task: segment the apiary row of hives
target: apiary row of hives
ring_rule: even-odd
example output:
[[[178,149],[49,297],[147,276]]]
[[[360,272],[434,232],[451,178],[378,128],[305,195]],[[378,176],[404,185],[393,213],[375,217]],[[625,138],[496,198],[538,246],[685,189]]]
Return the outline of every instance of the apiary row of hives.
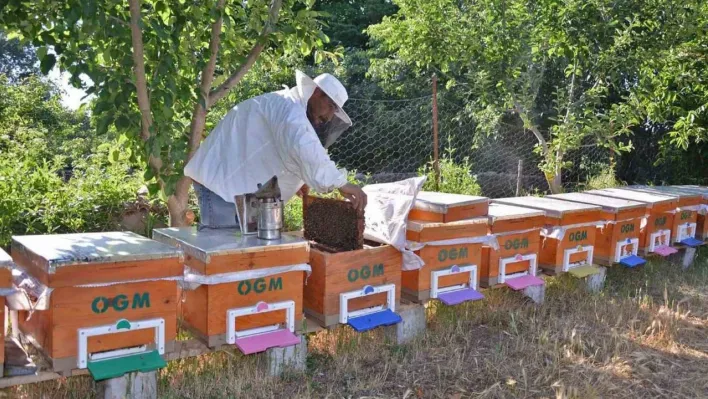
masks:
[[[298,343],[305,318],[324,327],[347,323],[359,332],[402,321],[397,312],[402,298],[420,303],[435,299],[449,306],[484,298],[479,288],[507,287],[516,291],[545,283],[539,275],[583,270],[597,264],[639,266],[649,254],[669,255],[676,246],[700,246],[708,236],[705,210],[708,205],[708,188],[684,186],[680,187],[632,187],[547,196],[491,199],[482,197],[420,192],[407,219],[407,247],[417,260],[413,262],[393,246],[367,243],[360,249],[338,252],[313,244],[296,234],[284,234],[280,240],[267,241],[243,235],[237,230],[199,230],[195,227],[156,229],[151,240],[132,233],[120,232],[12,237],[11,257],[0,250],[0,308],[19,310],[19,329],[45,356],[57,373],[88,368],[96,380],[118,376],[130,371],[159,369],[176,341],[178,327],[184,328],[213,348],[233,344],[246,355]]]

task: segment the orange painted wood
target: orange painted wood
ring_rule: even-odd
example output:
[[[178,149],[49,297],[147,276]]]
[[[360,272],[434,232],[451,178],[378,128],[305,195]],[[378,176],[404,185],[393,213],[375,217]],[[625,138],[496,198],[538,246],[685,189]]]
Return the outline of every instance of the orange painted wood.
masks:
[[[420,231],[415,231],[408,228],[406,233],[408,240],[419,242],[426,242],[446,240],[458,238],[483,236],[487,234],[488,227],[486,222],[486,218],[478,218],[467,221],[462,221],[454,223],[431,223],[422,227]],[[415,221],[421,223],[427,223],[424,221]]]
[[[450,207],[446,214],[429,211],[420,210],[416,209],[412,209],[409,214],[409,220],[415,220],[446,223],[468,219],[476,217],[486,216],[488,211],[489,205],[487,201],[483,202],[456,207]]]
[[[500,249],[496,250],[489,247],[485,247],[485,253],[488,253],[485,267],[480,274],[483,277],[497,277],[499,274],[499,263],[500,259],[520,255],[539,254],[541,242],[540,229],[531,232],[512,234],[506,235],[498,238]],[[515,262],[507,265],[507,274],[525,271],[530,267],[530,261],[523,261],[521,262]],[[525,239],[528,245],[523,245]],[[514,243],[518,243],[516,248],[514,248]]]
[[[545,217],[543,216],[535,216],[533,217],[528,217],[496,221],[494,224],[489,227],[489,233],[495,234],[526,230],[534,228],[539,228],[544,225]]]
[[[106,283],[120,281],[151,279],[179,276],[183,274],[183,267],[178,258],[118,262],[112,263],[101,263],[59,267],[54,274],[49,274],[44,270],[39,268],[23,253],[12,249],[12,256],[15,263],[24,268],[32,275],[51,288],[68,287],[79,285]]]
[[[647,223],[644,229],[641,229],[640,234],[640,247],[646,249],[650,246],[650,235],[660,230],[668,229],[672,231],[672,236],[674,233],[674,224],[675,214],[673,213],[664,211],[660,212],[652,209],[647,219]]]
[[[308,250],[306,246],[302,246],[293,248],[266,250],[262,250],[222,256],[212,256],[209,263],[205,263],[189,255],[185,255],[185,264],[200,273],[208,275],[241,271],[276,267],[285,265],[302,264],[307,263],[309,259]]]
[[[312,268],[312,273],[305,286],[304,295],[304,307],[309,310],[324,317],[339,315],[340,294],[346,292],[362,289],[367,285],[377,286],[387,284],[396,284],[396,299],[400,299],[402,257],[400,252],[391,246],[385,245],[378,247],[366,247],[360,250],[333,253],[329,253],[315,247],[310,248],[310,264]],[[385,303],[385,295],[375,295],[350,301],[350,311]]]
[[[674,221],[672,231],[672,242],[674,237],[678,235],[679,227],[687,223],[697,223],[698,219],[698,213],[695,211],[678,211],[674,217]]]
[[[2,329],[0,329],[0,342],[4,342],[5,338],[5,331],[7,326],[5,324],[5,297],[0,297],[0,324],[2,325]],[[0,365],[4,364],[5,354],[5,349],[3,344],[0,350]]]
[[[75,356],[77,352],[77,329],[94,326],[114,323],[121,319],[132,321],[154,318],[165,318],[165,341],[175,340],[176,334],[176,314],[177,308],[176,281],[153,281],[149,282],[119,284],[105,287],[86,288],[64,287],[53,290],[49,312],[52,311],[52,332],[53,342],[63,343],[54,347],[51,353],[52,358]],[[116,349],[152,341],[154,337],[154,332],[144,332],[136,331],[125,334],[121,337],[112,335],[93,338],[89,342],[99,351]],[[103,307],[106,302],[102,301],[95,308],[91,305],[99,297],[107,298],[108,303],[117,304],[119,308],[125,306],[125,310],[118,310],[111,306]],[[136,293],[143,299],[146,292],[149,297],[149,307],[145,302],[141,308],[134,300]],[[96,309],[105,311],[96,314]]]
[[[477,217],[486,216],[488,212],[489,205],[488,201],[484,201],[479,203],[467,205],[459,207],[454,207],[450,208],[444,218],[445,223],[452,222]]]
[[[52,313],[50,309],[45,311],[36,311],[30,316],[28,311],[18,311],[18,322],[20,331],[25,334],[32,336],[40,347],[50,357],[53,349],[52,332]]]
[[[184,301],[181,301],[181,308],[182,310],[180,314],[184,322],[207,337],[208,325],[207,321],[210,314],[208,306],[208,285],[202,285],[194,290],[183,290]]]
[[[699,237],[703,239],[703,240],[707,240],[708,238],[708,223],[706,219],[706,215],[701,215],[699,214],[697,218],[697,230]]]
[[[620,240],[624,241],[628,239],[640,238],[641,217],[634,219],[619,221],[615,224],[608,225],[603,228],[596,228],[596,234],[595,255],[605,258],[612,259],[614,258],[617,245]]]
[[[561,220],[561,225],[569,225],[589,223],[596,222],[602,220],[602,210],[591,210],[587,211],[573,213],[565,215],[563,217]]]
[[[636,209],[621,210],[616,213],[615,219],[607,219],[610,220],[623,220],[636,219],[640,219],[645,216],[647,212],[647,208],[634,208]]]
[[[201,310],[207,312],[207,330],[201,332],[208,336],[212,336],[227,333],[227,310],[237,308],[253,306],[262,301],[269,303],[291,300],[295,302],[295,316],[296,324],[302,320],[303,288],[305,272],[299,271],[292,271],[269,276],[264,278],[239,282],[212,285],[207,287],[207,308]],[[283,324],[286,319],[285,311],[283,310],[236,318],[236,330],[243,330],[275,324]],[[196,312],[199,308],[191,308],[190,304],[184,303]]]
[[[52,292],[49,309],[45,311],[35,311],[30,321],[25,321],[28,312],[20,312],[20,329],[24,332],[32,334],[45,352],[53,359],[77,356],[78,340],[77,329],[115,323],[121,319],[132,321],[156,318],[164,318],[166,323],[165,330],[165,341],[175,340],[176,334],[177,296],[176,281],[155,281],[148,282],[119,284],[110,286],[89,288],[59,287]],[[131,331],[119,334],[89,338],[89,351],[104,351],[133,346],[154,341],[154,332]],[[146,292],[150,302],[137,303],[133,300],[136,293],[144,300]]]
[[[404,271],[402,276],[403,282],[403,287],[414,292],[425,291],[430,289],[431,275],[432,271],[440,270],[449,268],[454,265],[462,266],[471,264],[476,265],[480,268],[482,260],[482,244],[460,244],[456,245],[436,246],[427,246],[416,252],[423,260],[425,264],[421,269],[413,271]],[[460,284],[467,282],[470,278],[465,274],[440,277],[439,286],[442,287]],[[481,274],[477,273],[478,282]]]
[[[12,286],[12,273],[10,269],[2,268],[0,268],[0,288],[11,288]]]
[[[596,228],[592,226],[586,226],[569,229],[566,232],[562,240],[555,239],[546,237],[542,237],[540,257],[540,266],[554,269],[562,267],[564,254],[566,249],[589,245],[595,245],[596,233]],[[571,255],[570,262],[576,262],[587,257],[583,252],[575,255]],[[576,236],[577,232],[581,236]],[[583,231],[585,234],[583,238]]]

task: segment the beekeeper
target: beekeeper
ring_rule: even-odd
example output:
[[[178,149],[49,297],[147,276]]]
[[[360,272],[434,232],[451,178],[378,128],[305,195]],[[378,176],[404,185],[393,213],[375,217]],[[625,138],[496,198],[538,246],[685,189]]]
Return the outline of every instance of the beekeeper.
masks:
[[[185,175],[192,179],[199,203],[201,218],[201,227],[222,228],[238,226],[234,202],[234,196],[256,192],[258,183],[262,184],[277,175],[283,201],[287,201],[296,194],[306,194],[309,189],[319,193],[326,193],[337,189],[360,210],[366,205],[366,195],[358,186],[348,183],[346,171],[337,169],[325,150],[353,123],[342,108],[348,97],[346,89],[334,76],[325,73],[313,79],[300,71],[296,71],[296,86],[254,97],[236,105],[232,108],[203,142],[185,168]]]

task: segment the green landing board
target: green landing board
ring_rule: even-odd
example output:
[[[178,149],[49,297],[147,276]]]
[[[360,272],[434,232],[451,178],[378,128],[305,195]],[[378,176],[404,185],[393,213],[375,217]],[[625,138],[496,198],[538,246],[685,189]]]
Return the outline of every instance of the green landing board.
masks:
[[[599,273],[600,271],[599,267],[594,265],[585,265],[570,269],[568,272],[572,275],[577,278],[584,278],[591,275]]]
[[[120,377],[124,374],[137,371],[142,372],[152,371],[166,366],[166,363],[156,349],[151,351],[117,358],[93,361],[89,361],[87,367],[94,380],[98,381],[107,379]]]

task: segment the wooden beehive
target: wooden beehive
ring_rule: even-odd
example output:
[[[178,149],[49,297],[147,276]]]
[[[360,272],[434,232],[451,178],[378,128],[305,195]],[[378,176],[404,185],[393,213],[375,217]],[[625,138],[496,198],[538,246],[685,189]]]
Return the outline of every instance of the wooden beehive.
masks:
[[[487,245],[483,248],[481,273],[481,286],[486,287],[492,287],[499,284],[500,260],[518,256],[536,255],[538,261],[540,250],[540,230],[544,225],[545,213],[541,210],[503,204],[494,202],[489,205],[488,224],[488,233],[497,235],[499,249],[497,250]],[[529,271],[531,267],[531,260],[519,259],[519,261],[506,264],[505,275]]]
[[[65,373],[77,367],[78,345],[78,329],[116,324],[123,319],[131,322],[164,319],[164,333],[165,351],[169,352],[173,347],[177,328],[177,281],[164,279],[182,276],[181,251],[130,232],[111,232],[37,236],[17,236],[12,239],[12,256],[16,264],[52,290],[48,310],[35,311],[32,315],[25,311],[19,311],[19,328],[34,345],[50,359],[54,371]],[[88,353],[95,353],[153,344],[155,340],[155,329],[145,329],[130,331],[130,327],[123,333],[88,337]]]
[[[698,213],[697,218],[697,238],[703,241],[708,241],[708,221],[707,221],[705,209],[708,208],[708,187],[696,186],[672,186],[680,189],[689,191],[701,194],[703,199],[702,203],[703,205],[704,211]]]
[[[611,265],[620,261],[617,257],[618,250],[621,254],[636,252],[633,244],[639,245],[641,223],[648,210],[647,204],[635,201],[605,197],[599,197],[594,195],[582,193],[569,193],[547,196],[552,198],[579,203],[602,206],[602,219],[611,223],[603,227],[596,227],[595,259],[598,264]]]
[[[483,243],[469,243],[442,245],[426,245],[416,252],[423,260],[425,265],[417,270],[402,271],[402,293],[406,299],[416,302],[423,302],[429,300],[430,296],[432,272],[450,268],[454,266],[473,265],[477,266],[477,282],[479,280]],[[423,244],[457,239],[482,237],[487,235],[487,217],[476,217],[471,219],[445,223],[414,220],[409,220],[407,227],[407,240]],[[469,274],[460,273],[439,277],[439,287],[445,287],[463,284],[469,280]],[[484,203],[485,214],[488,206]]]
[[[679,245],[687,238],[695,239],[698,231],[697,225],[698,219],[698,210],[703,202],[703,194],[694,191],[686,190],[671,186],[631,186],[630,189],[644,192],[655,193],[663,195],[673,196],[678,198],[678,206],[672,227],[672,243]],[[688,231],[685,227],[689,227]]]
[[[312,273],[307,282],[304,293],[304,308],[308,318],[313,320],[323,327],[329,327],[339,324],[340,308],[340,294],[363,289],[367,286],[395,285],[396,309],[400,303],[401,287],[401,271],[402,256],[399,250],[389,245],[383,245],[375,246],[365,245],[364,249],[340,252],[331,252],[312,243],[310,250],[310,264],[312,268]],[[386,304],[386,297],[384,293],[378,293],[370,296],[352,299],[348,306],[350,310],[358,310]]]
[[[602,208],[598,206],[568,202],[556,199],[528,196],[493,200],[493,203],[521,206],[544,211],[546,227],[563,227],[567,229],[561,239],[549,237],[542,237],[539,266],[548,272],[557,274],[578,265],[592,265],[592,255],[595,244],[595,228],[594,223],[602,220],[601,212]]]
[[[200,274],[206,276],[303,264],[308,262],[308,245],[304,239],[286,234],[279,240],[260,240],[254,235],[243,236],[238,229],[199,230],[195,227],[157,229],[153,231],[153,239],[180,248],[184,253],[184,266]],[[303,317],[302,304],[304,279],[307,273],[301,271],[288,271],[254,279],[199,286],[196,290],[183,290],[182,317],[184,326],[211,347],[217,347],[227,343],[227,310],[254,306],[260,302],[271,303],[286,301],[295,301],[295,326],[300,330]],[[237,331],[245,330],[283,323],[285,319],[285,310],[242,316],[236,325]]]
[[[671,245],[670,239],[674,222],[674,218],[675,210],[678,206],[678,197],[626,189],[618,188],[611,188],[607,189],[586,191],[586,193],[605,198],[614,198],[635,201],[647,204],[648,211],[646,217],[646,222],[640,230],[640,253],[645,254],[653,252],[652,248],[658,248],[664,244]],[[667,237],[666,242],[661,242],[660,234],[665,231]]]
[[[489,202],[489,198],[475,196],[421,191],[418,194],[412,209],[409,214],[409,220],[425,221],[432,222],[445,223],[463,220],[487,215],[487,211]]]
[[[12,277],[11,270],[13,266],[12,258],[0,248],[0,289],[8,289],[12,288]],[[7,327],[5,324],[5,297],[0,295],[0,342],[4,342],[5,336],[5,332]],[[3,375],[5,355],[4,344],[0,348],[0,376]]]

